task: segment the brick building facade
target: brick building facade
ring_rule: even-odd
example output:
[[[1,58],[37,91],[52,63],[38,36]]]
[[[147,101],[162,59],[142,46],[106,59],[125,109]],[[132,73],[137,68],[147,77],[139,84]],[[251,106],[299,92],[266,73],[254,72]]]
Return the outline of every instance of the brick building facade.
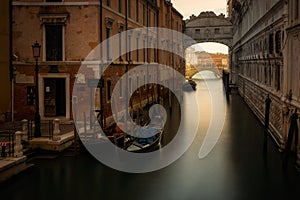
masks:
[[[181,32],[183,27],[182,16],[172,5],[171,1],[161,0],[107,0],[103,1],[91,0],[87,1],[69,0],[34,0],[30,1],[21,0],[13,2],[13,52],[18,59],[13,63],[16,70],[16,74],[14,86],[14,94],[15,120],[33,119],[35,110],[35,73],[34,68],[35,64],[31,48],[34,42],[38,41],[42,47],[39,63],[39,90],[40,114],[42,119],[50,119],[58,116],[64,119],[72,119],[72,99],[73,86],[79,75],[78,71],[86,57],[98,44],[110,37],[127,30],[146,27],[160,27],[172,29]],[[175,55],[154,48],[160,41],[157,36],[142,34],[131,39],[145,45],[146,48],[133,51],[112,61],[110,67],[103,73],[103,87],[95,90],[95,109],[102,110],[104,120],[111,117],[110,96],[115,84],[125,72],[139,65],[161,63],[172,67],[181,73],[184,73],[183,61],[182,56]],[[152,94],[151,101],[159,96],[156,86],[148,86],[141,93],[142,101],[149,100],[148,94]],[[136,82],[150,76],[145,70],[131,77],[131,82]],[[182,40],[172,36],[167,42],[180,49]],[[123,47],[109,46],[102,55],[109,61],[109,47],[114,49]],[[134,98],[132,103],[136,105],[141,98]],[[82,83],[87,85],[88,81]]]
[[[11,111],[11,90],[10,73],[10,69],[11,63],[9,57],[10,59],[10,8],[10,4],[9,0],[4,0],[0,2],[1,23],[0,24],[0,42],[1,46],[0,57],[0,74],[2,75],[0,81],[0,89],[1,93],[0,104],[0,122],[10,120],[11,118],[9,114]]]

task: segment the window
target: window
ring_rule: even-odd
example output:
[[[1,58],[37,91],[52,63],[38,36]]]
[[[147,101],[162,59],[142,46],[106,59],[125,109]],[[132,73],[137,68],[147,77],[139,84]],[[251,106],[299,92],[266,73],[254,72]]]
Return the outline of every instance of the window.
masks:
[[[105,97],[107,97],[107,101],[110,101],[111,99],[111,80],[107,80],[109,81],[106,81],[106,92],[107,96]]]
[[[61,61],[63,58],[63,37],[62,33],[63,29],[62,25],[45,25],[46,37],[46,60],[49,61]]]
[[[144,3],[143,6],[143,25],[146,25],[146,9]]]
[[[144,39],[143,42],[143,61],[146,62],[146,54],[147,56],[146,51],[146,39]]]
[[[111,80],[108,80],[107,83],[107,101],[110,101],[111,99]]]
[[[128,82],[129,86],[128,84],[129,93],[132,93],[132,81],[131,76],[128,81],[129,83]]]
[[[121,13],[122,13],[122,1],[124,0],[118,0],[118,12]]]
[[[139,15],[139,0],[136,0],[136,20],[138,23]]]
[[[138,63],[139,59],[139,50],[140,52],[139,47],[139,37],[137,37],[136,40],[136,60]]]
[[[299,0],[295,0],[295,4],[294,8],[295,10],[294,15],[294,19],[298,19],[299,15]]]
[[[137,88],[137,90],[140,86],[139,80],[139,76],[135,77],[137,78],[136,81],[137,86],[136,84]]]
[[[277,91],[281,89],[281,85],[280,80],[281,79],[280,74],[280,65],[276,65],[276,67],[275,71],[276,69],[275,74],[275,87]]]
[[[107,40],[107,45],[106,49],[107,59],[109,62],[111,59],[111,47],[110,40]],[[106,28],[106,38],[108,39],[110,36],[110,28]]]
[[[148,16],[148,25],[152,27],[153,26],[152,23],[152,18],[151,20],[152,13],[153,12],[149,11]]]
[[[215,34],[220,34],[220,28],[215,28]]]
[[[127,42],[128,48],[128,52],[127,50],[128,54],[128,58],[131,62],[132,60],[132,51],[131,53],[132,49],[131,45],[132,43],[132,36],[130,33],[128,36],[128,44]]]
[[[165,25],[167,28],[168,25],[167,14],[165,14]]]
[[[152,43],[150,38],[149,42],[148,46],[149,44],[148,49],[148,62],[151,62],[152,60],[152,48],[151,47]]]
[[[127,0],[128,2],[128,17],[131,18],[131,0]]]
[[[109,6],[110,6],[110,0],[106,0],[106,5]]]
[[[272,32],[269,36],[269,54],[272,54],[274,51],[274,44],[273,43],[274,39],[274,35]]]
[[[157,62],[157,42],[155,42],[154,45],[154,62]]]
[[[198,34],[200,34],[200,29],[195,29],[195,33]]]
[[[275,35],[275,49],[276,53],[280,53],[281,51],[281,31],[277,31]]]
[[[119,60],[122,61],[123,61],[122,54],[122,34],[119,30]]]
[[[123,82],[122,81],[124,80],[120,79],[119,82],[119,97],[122,98],[123,96]]]

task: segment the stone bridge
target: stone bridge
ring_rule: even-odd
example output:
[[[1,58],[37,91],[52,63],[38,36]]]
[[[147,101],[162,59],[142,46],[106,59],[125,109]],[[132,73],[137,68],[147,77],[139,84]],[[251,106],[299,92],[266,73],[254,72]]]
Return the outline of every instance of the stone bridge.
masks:
[[[190,78],[199,72],[204,71],[211,71],[215,73],[216,74],[220,74],[218,75],[222,76],[222,73],[223,69],[215,67],[204,67],[200,65],[196,66],[186,66],[186,71],[185,75],[188,80]]]
[[[185,21],[185,28],[184,33],[195,40],[197,43],[210,42],[214,42],[223,44],[231,48],[232,46],[233,35],[232,32],[232,24],[230,20],[230,18],[225,18],[225,14],[220,14],[218,17],[214,12],[210,11],[206,11],[208,12],[201,12],[199,16],[192,15],[190,18]],[[191,43],[187,43],[188,45],[192,45]],[[187,45],[186,48],[188,47]]]

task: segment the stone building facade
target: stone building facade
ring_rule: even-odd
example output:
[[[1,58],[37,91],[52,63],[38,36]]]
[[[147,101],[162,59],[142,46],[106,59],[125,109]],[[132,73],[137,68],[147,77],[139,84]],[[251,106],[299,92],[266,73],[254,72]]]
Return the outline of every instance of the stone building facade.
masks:
[[[197,42],[199,43],[206,42],[215,42],[223,44],[229,47],[229,49],[232,45],[232,24],[230,20],[230,18],[224,16],[226,15],[222,13],[220,15],[216,15],[214,12],[210,11],[204,11],[206,12],[201,12],[198,16],[192,15],[188,18],[190,19],[185,20],[186,25],[185,26],[185,31],[184,29],[185,34],[192,38]]]
[[[219,53],[208,53],[203,51],[201,52],[196,52],[196,54],[198,62],[197,62],[200,67],[212,68],[217,67],[222,73],[222,70],[228,70],[228,56],[227,54]]]
[[[299,9],[299,0],[228,0],[228,13],[231,18],[233,25],[233,46],[231,50],[231,61],[232,81],[238,84],[239,88],[239,92],[250,107],[262,122],[264,121],[265,109],[265,100],[269,94],[271,99],[270,118],[270,127],[272,135],[282,151],[285,148],[290,124],[290,116],[295,110],[299,113],[300,104],[299,65]]]
[[[15,119],[20,120],[24,118],[33,119],[35,110],[35,81],[34,60],[31,47],[36,40],[42,45],[41,56],[39,60],[39,91],[40,113],[42,119],[50,119],[58,116],[64,119],[72,119],[72,104],[75,99],[72,95],[73,86],[79,75],[78,70],[87,56],[97,45],[111,36],[130,29],[148,27],[163,27],[182,32],[182,15],[173,7],[171,2],[166,0],[101,0],[77,1],[71,0],[21,0],[13,2],[13,52],[19,59],[13,62],[16,69],[15,87],[14,94],[18,100],[14,100],[15,112]],[[131,39],[144,44],[146,48],[142,50],[133,51],[128,55],[122,55],[117,60],[113,60],[110,66],[103,74],[103,85],[95,90],[95,109],[101,110],[103,120],[111,118],[110,96],[116,82],[125,72],[139,65],[161,63],[172,67],[178,71],[184,73],[183,61],[181,57],[152,48],[161,40],[155,37],[146,34],[142,34]],[[157,99],[159,91],[155,86],[146,88],[141,92],[142,100],[149,100],[148,94],[152,92]],[[145,70],[136,74],[129,79],[134,83],[150,76]],[[170,38],[169,43],[178,46],[181,40],[176,38]],[[104,58],[109,60],[109,50],[105,49]],[[133,104],[137,104],[139,100],[134,100]],[[123,48],[111,46],[107,48]],[[82,84],[89,84],[87,80]],[[154,100],[153,94],[150,100]]]

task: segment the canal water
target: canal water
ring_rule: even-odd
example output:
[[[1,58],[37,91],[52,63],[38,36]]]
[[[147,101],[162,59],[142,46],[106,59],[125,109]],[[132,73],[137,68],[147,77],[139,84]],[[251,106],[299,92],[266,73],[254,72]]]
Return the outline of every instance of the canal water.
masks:
[[[165,130],[166,134],[163,139],[164,146],[173,139],[178,127],[177,122],[179,117],[184,115],[188,116],[188,121],[183,123],[199,123],[197,133],[192,144],[180,158],[170,165],[157,171],[138,174],[121,172],[110,168],[102,164],[87,152],[74,153],[68,150],[58,155],[45,154],[37,156],[29,161],[33,166],[10,180],[2,184],[0,189],[1,199],[36,199],[40,200],[61,199],[112,199],[123,200],[143,199],[184,200],[188,199],[195,200],[202,199],[206,200],[215,199],[225,200],[258,199],[291,199],[293,195],[300,196],[300,173],[295,170],[291,159],[286,170],[282,170],[282,156],[274,142],[269,138],[267,155],[263,156],[263,126],[246,105],[241,97],[235,94],[224,96],[226,107],[226,114],[221,134],[212,149],[207,155],[200,159],[199,152],[209,130],[211,125],[213,109],[219,109],[211,99],[214,95],[208,90],[207,85],[204,81],[197,81],[197,91],[184,92],[184,104],[188,104],[190,95],[197,95],[199,103],[200,113],[195,113],[191,110],[181,112],[175,107],[168,111],[169,115]],[[212,80],[211,85],[222,85],[222,80]],[[189,132],[187,124],[184,131]],[[222,111],[219,111],[221,117]]]

